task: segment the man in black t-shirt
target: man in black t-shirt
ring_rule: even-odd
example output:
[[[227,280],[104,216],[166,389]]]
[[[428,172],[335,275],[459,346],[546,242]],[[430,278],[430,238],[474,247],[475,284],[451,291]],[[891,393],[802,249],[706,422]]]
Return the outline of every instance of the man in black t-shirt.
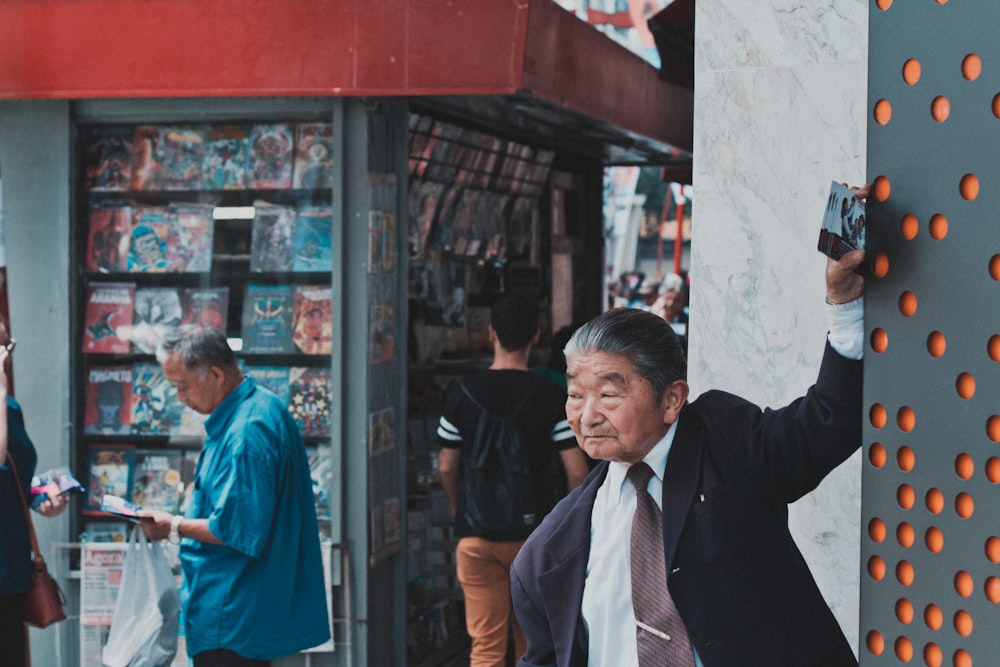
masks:
[[[563,494],[581,484],[589,469],[565,417],[565,392],[557,385],[529,371],[528,362],[531,346],[538,341],[537,305],[524,297],[505,295],[492,308],[489,335],[495,353],[490,369],[470,374],[450,386],[437,432],[440,445],[439,470],[454,522],[457,575],[464,591],[467,629],[472,641],[470,665],[504,665],[509,629],[513,631],[517,658],[525,651],[525,640],[511,609],[509,569],[527,534],[510,534],[511,539],[495,539],[467,509],[465,488],[491,483],[487,475],[471,465],[468,456],[463,462],[462,451],[471,447],[484,410],[499,415],[513,415],[537,480],[551,488],[538,489],[537,522]],[[564,479],[555,479],[548,473],[561,467]]]

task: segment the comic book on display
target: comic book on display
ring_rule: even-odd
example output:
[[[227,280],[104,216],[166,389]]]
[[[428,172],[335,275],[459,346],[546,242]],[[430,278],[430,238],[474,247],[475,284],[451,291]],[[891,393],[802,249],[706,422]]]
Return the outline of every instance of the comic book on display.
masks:
[[[332,351],[332,287],[319,285],[312,286],[295,285],[293,293],[292,328],[292,341],[298,351],[305,354],[329,355]]]
[[[89,221],[86,266],[86,271],[107,273],[124,272],[128,269],[128,250],[133,211],[130,205],[122,203],[95,206],[91,208]]]
[[[86,189],[96,191],[127,191],[132,176],[133,130],[128,126],[86,127],[80,131],[82,135],[84,180]]]
[[[188,288],[184,289],[182,301],[182,315],[181,324],[201,324],[225,333],[228,322],[229,296],[230,287],[206,287],[204,288]]]
[[[330,206],[302,205],[297,209],[294,228],[293,255],[292,272],[311,272],[330,271],[332,264],[332,210]]]
[[[204,157],[204,132],[200,128],[147,125],[138,125],[133,133],[133,168],[130,190],[202,190],[202,169]]]
[[[128,353],[130,349],[130,338],[136,287],[135,283],[97,283],[90,285],[87,289],[82,346],[83,353],[98,353],[119,354]]]
[[[130,494],[131,471],[134,453],[134,445],[93,444],[88,449],[88,459],[86,504],[82,512],[86,515],[103,514],[100,508],[105,494],[126,497]]]
[[[129,235],[128,258],[127,267],[129,272],[165,272],[167,267],[166,250],[169,222],[169,213],[167,207],[151,206],[138,206],[133,208],[133,217]]]
[[[858,249],[864,249],[866,232],[865,223],[865,202],[857,198],[848,186],[834,181],[831,186],[823,218],[817,246],[819,251],[837,260],[848,252]]]
[[[127,538],[127,528],[125,523],[121,522],[97,521],[87,521],[84,526],[84,532],[81,538],[81,542],[94,543],[124,543]]]
[[[169,287],[140,287],[135,290],[134,303],[134,317],[131,336],[134,352],[153,354],[167,331],[181,323],[182,309],[178,288]]]
[[[332,485],[333,475],[332,454],[331,445],[320,445],[307,448],[317,519],[321,521],[330,521],[332,517]]]
[[[261,285],[249,284],[244,295],[241,329],[243,342],[243,353],[292,353],[291,321],[293,294],[292,285]]]
[[[227,189],[245,189],[247,185],[247,163],[249,151],[249,127],[244,125],[214,125],[206,132],[203,172],[203,180],[206,189],[214,190]]]
[[[289,371],[290,394],[289,409],[300,431],[303,436],[328,436],[330,432],[330,407],[332,399],[331,376],[331,369],[318,367],[292,367]]]
[[[166,248],[167,265],[166,270],[170,272],[211,272],[214,229],[212,207],[190,204],[180,204],[169,207],[169,219]]]
[[[278,366],[244,366],[243,371],[246,376],[253,378],[256,383],[272,392],[287,405],[289,401],[289,368]]]
[[[134,454],[133,470],[130,501],[143,509],[160,510],[175,514],[179,512],[184,492],[182,477],[183,452],[178,449],[171,450],[159,449],[137,449]]]
[[[259,201],[255,203],[255,216],[252,224],[250,270],[254,272],[283,272],[291,270],[293,257],[293,244],[295,221],[295,210],[289,207]]]
[[[331,123],[319,123],[301,122],[295,126],[295,154],[292,187],[302,189],[332,188],[333,174],[333,140]]]
[[[131,407],[130,419],[133,435],[164,435],[179,434],[181,417],[184,407],[178,400],[176,391],[166,379],[159,364],[154,362],[142,362],[134,364],[133,371]]]
[[[248,187],[252,189],[287,189],[291,187],[293,168],[294,138],[292,125],[287,123],[261,124],[251,126],[249,138],[250,152],[248,166]]]
[[[131,433],[130,414],[133,370],[130,366],[106,366],[89,368],[86,373],[84,424],[84,434],[111,435],[127,435]]]

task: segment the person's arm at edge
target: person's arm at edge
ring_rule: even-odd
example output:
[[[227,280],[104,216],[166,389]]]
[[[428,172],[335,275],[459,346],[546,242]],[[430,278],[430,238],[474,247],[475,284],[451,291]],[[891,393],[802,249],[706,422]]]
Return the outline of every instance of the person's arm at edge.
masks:
[[[175,515],[168,512],[153,510],[140,510],[139,515],[143,517],[139,524],[150,540],[163,540],[169,536],[171,523]],[[209,528],[207,519],[183,518],[178,525],[178,532],[179,536],[193,539],[210,544],[225,545]]]
[[[456,447],[448,447],[442,446],[439,453],[438,464],[438,469],[443,489],[448,500],[450,515],[454,519],[457,509],[461,475],[461,449]]]

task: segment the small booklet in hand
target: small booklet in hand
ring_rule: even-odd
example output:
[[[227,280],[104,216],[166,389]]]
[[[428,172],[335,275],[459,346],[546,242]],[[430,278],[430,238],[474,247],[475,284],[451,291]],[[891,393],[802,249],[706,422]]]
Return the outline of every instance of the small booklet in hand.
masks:
[[[138,513],[142,508],[121,497],[110,494],[105,494],[101,500],[100,510],[116,516],[124,518],[134,523],[147,518],[139,515]]]
[[[856,197],[849,187],[841,183],[832,182],[819,236],[818,250],[834,259],[838,259],[848,252],[858,249],[865,250],[865,203]]]
[[[30,490],[32,494],[31,508],[37,510],[42,503],[52,495],[62,495],[67,496],[82,493],[86,490],[72,474],[67,466],[62,466],[34,476],[31,481]]]

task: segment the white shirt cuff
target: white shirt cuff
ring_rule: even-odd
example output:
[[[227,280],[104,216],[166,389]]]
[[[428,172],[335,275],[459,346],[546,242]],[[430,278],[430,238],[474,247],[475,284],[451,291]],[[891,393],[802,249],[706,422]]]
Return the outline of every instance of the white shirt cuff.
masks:
[[[844,304],[833,304],[826,301],[826,312],[829,328],[828,339],[833,349],[846,358],[857,360],[863,358],[864,334],[864,299],[862,297]]]

